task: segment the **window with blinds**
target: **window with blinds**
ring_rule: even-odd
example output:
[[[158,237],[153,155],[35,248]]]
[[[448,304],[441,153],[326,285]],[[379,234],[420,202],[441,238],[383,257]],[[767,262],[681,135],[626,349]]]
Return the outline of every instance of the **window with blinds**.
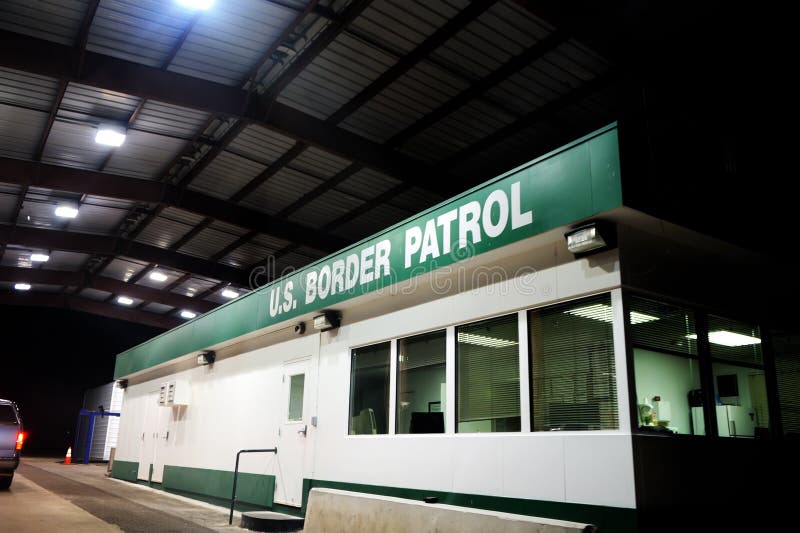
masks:
[[[784,435],[794,438],[800,438],[800,335],[784,331],[773,331],[772,334],[778,392],[779,405]]]
[[[720,359],[733,362],[759,365],[763,363],[760,332],[758,326],[721,317],[710,315],[708,319],[708,337],[711,355],[715,359]]]
[[[528,312],[530,337],[532,402],[531,424],[534,431],[615,429],[619,428],[612,328],[613,315],[609,293]]]
[[[701,385],[701,374],[697,348],[697,338],[694,312],[685,308],[637,297],[630,297],[627,321],[634,352],[634,375],[639,429],[643,431],[701,435],[705,434],[704,396]]]
[[[416,433],[444,433],[446,369],[446,332],[442,330],[398,340],[396,430],[397,434]]]
[[[353,349],[351,353],[351,372],[349,434],[353,435],[368,434],[387,434],[388,423],[390,376],[390,342],[385,342],[380,344]]]
[[[457,350],[456,355],[456,374],[457,432],[493,432],[520,431],[519,348],[517,316],[516,314],[456,327]]]

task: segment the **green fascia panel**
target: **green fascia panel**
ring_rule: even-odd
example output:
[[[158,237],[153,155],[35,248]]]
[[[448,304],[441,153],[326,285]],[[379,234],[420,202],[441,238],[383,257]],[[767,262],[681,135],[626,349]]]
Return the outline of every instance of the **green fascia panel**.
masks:
[[[165,490],[172,490],[230,500],[233,484],[234,472],[226,471],[165,465],[161,487]],[[272,507],[275,487],[275,477],[271,475],[245,473],[238,473],[236,497],[238,501],[265,507]]]
[[[635,533],[637,529],[636,510],[632,509],[572,503],[546,501],[457,493],[361,484],[310,479],[304,479],[303,488],[303,514],[306,510],[310,488],[328,488],[422,501],[427,497],[438,497],[438,503],[487,510],[592,524],[598,527],[599,531],[621,533]]]
[[[123,461],[114,459],[112,467],[112,477],[118,479],[137,482],[139,463],[137,462]]]
[[[159,336],[118,355],[114,375],[118,379],[179,357],[310,312],[316,312],[342,302],[499,248],[558,227],[591,217],[622,205],[619,148],[616,124],[613,124],[519,167],[338,252],[266,285]],[[380,269],[373,279],[358,276],[362,272],[357,268],[355,282],[349,286],[343,281],[334,289],[334,272],[351,264],[355,258],[360,266],[371,261],[373,275],[379,253],[388,268]],[[466,242],[458,243],[462,214],[467,228],[472,209],[478,209],[479,237],[473,232],[464,233]],[[328,290],[308,291],[314,280],[328,280],[315,286]]]

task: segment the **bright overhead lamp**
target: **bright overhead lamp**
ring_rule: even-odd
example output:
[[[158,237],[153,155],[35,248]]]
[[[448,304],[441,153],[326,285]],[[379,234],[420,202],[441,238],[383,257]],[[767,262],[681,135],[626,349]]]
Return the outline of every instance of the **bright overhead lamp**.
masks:
[[[571,229],[565,235],[568,250],[574,254],[585,254],[589,252],[596,251],[609,247],[611,243],[609,241],[610,232],[604,231],[601,232],[601,225],[596,222],[594,222]]]
[[[20,291],[27,291],[31,289],[31,285],[27,283],[17,283],[14,285],[14,289]]]
[[[214,0],[177,0],[177,3],[183,6],[191,9],[202,10],[206,10],[210,8],[214,4]]]
[[[340,327],[340,317],[338,313],[334,311],[326,311],[319,315],[314,317],[313,322],[314,328],[321,331],[325,331]]]
[[[120,125],[102,124],[98,129],[95,140],[98,144],[115,147],[119,147],[124,143],[126,136],[126,129]]]
[[[196,313],[192,312],[188,310],[182,310],[180,314],[181,317],[187,319],[192,319],[196,317]]]
[[[239,293],[233,290],[229,289],[224,289],[221,294],[224,297],[230,299],[237,298],[239,295]]]
[[[32,253],[29,259],[33,262],[47,262],[50,258],[48,254],[40,253]]]
[[[133,304],[133,300],[130,298],[123,296],[121,296],[117,298],[117,302],[120,304],[125,305],[129,305]]]
[[[711,343],[728,347],[738,347],[752,345],[761,343],[761,339],[759,338],[724,330],[718,330],[708,332],[708,340]],[[695,340],[698,338],[696,334],[686,335],[687,338]]]
[[[496,348],[503,348],[518,345],[518,342],[506,339],[498,338],[476,334],[462,332],[458,332],[458,342],[480,346]]]
[[[62,218],[67,218],[72,219],[77,217],[78,213],[78,209],[73,206],[67,205],[58,205],[55,210],[55,215]]]
[[[606,304],[592,304],[587,306],[577,308],[564,311],[564,313],[585,318],[596,320],[609,323],[613,322],[613,311],[611,306]],[[633,311],[630,314],[630,323],[633,325],[659,320],[659,317]]]
[[[166,281],[168,279],[167,275],[157,271],[154,271],[149,274],[149,279],[154,280],[152,281],[162,282]]]

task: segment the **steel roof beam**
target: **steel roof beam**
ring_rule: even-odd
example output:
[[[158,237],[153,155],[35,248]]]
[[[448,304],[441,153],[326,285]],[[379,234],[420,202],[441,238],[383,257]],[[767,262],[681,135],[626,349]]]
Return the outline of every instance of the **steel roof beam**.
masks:
[[[317,118],[266,97],[250,101],[250,94],[245,90],[91,52],[86,53],[84,73],[80,79],[76,78],[69,67],[74,48],[0,29],[0,46],[4,51],[0,56],[0,65],[27,72],[48,76],[189,108],[244,119],[346,158],[423,188],[448,196],[463,190],[455,180],[442,171],[413,158],[396,152],[368,139],[331,125]]]
[[[312,228],[291,222],[191,190],[182,190],[179,186],[110,174],[6,158],[0,158],[0,181],[17,184],[135,201],[179,208],[204,216],[246,228],[329,252],[336,251],[350,244],[348,240],[321,232]]]
[[[137,285],[112,278],[101,276],[92,276],[85,272],[74,272],[12,267],[0,267],[0,281],[53,285],[72,286],[82,286],[106,292],[119,293],[149,302],[153,302],[203,313],[218,307],[215,303],[141,285]]]
[[[172,251],[136,242],[126,239],[109,236],[25,227],[0,226],[0,243],[55,250],[113,256],[126,256],[182,271],[191,272],[207,278],[225,280],[241,286],[248,286],[248,273],[242,270]]]
[[[47,307],[74,310],[102,316],[151,326],[164,329],[171,329],[185,322],[177,318],[139,310],[126,308],[116,305],[96,301],[71,295],[39,293],[16,293],[0,292],[0,304],[5,305]]]

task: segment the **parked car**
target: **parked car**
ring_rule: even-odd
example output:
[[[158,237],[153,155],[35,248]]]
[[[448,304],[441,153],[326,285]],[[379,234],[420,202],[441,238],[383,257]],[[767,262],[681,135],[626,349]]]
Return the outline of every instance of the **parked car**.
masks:
[[[0,490],[5,490],[9,488],[13,479],[14,473],[19,464],[19,459],[25,436],[23,429],[22,422],[17,405],[9,400],[0,399]]]

